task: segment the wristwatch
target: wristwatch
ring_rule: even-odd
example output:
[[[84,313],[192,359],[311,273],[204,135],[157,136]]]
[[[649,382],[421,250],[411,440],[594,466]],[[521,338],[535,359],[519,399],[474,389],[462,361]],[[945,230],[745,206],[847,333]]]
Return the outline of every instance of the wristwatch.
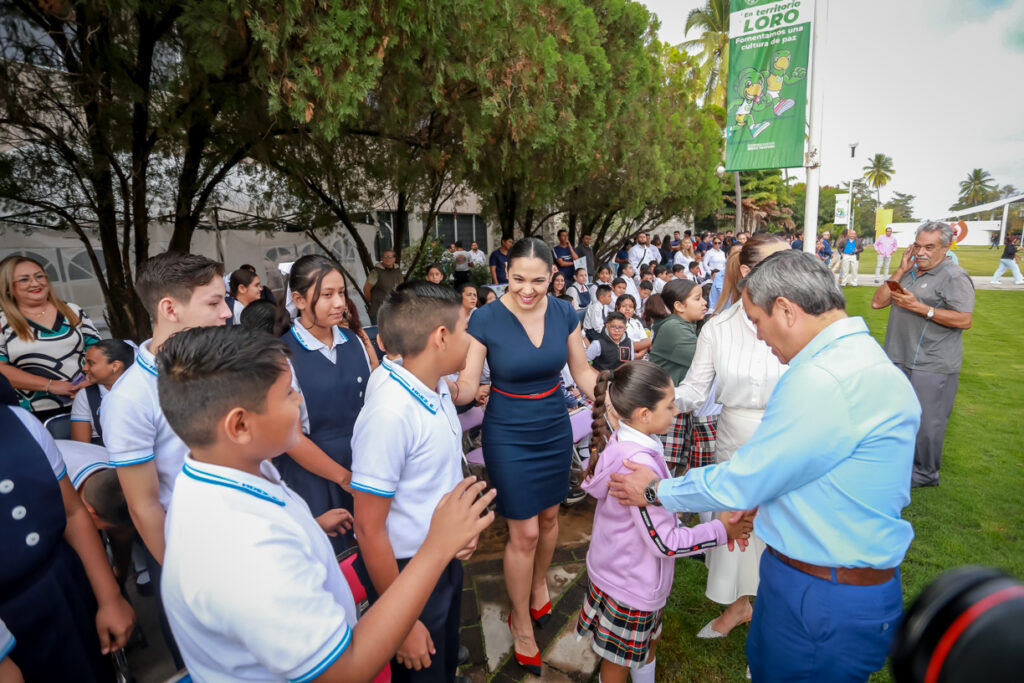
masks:
[[[650,505],[661,506],[661,502],[658,498],[657,491],[657,487],[660,481],[660,478],[655,478],[644,488],[643,495],[646,503]]]
[[[925,317],[929,320],[931,320],[934,316],[935,312],[935,308],[930,306]]]

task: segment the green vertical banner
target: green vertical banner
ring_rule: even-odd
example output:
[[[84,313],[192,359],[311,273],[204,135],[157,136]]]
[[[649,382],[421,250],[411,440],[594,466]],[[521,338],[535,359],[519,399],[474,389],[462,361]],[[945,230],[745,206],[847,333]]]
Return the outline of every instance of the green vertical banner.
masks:
[[[733,171],[801,167],[804,163],[805,133],[809,61],[815,0],[731,0],[728,78],[728,101],[726,123],[726,170]]]

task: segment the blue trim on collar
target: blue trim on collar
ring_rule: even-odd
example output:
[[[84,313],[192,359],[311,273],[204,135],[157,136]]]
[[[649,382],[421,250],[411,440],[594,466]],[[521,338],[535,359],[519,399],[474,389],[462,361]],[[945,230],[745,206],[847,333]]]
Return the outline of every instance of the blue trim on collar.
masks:
[[[414,387],[404,378],[397,374],[394,368],[388,370],[390,377],[397,382],[411,395],[432,414],[436,414],[439,408],[420,391]]]
[[[336,325],[332,327],[332,337],[334,341],[334,348],[349,341],[347,335]],[[301,324],[296,321],[292,325],[290,329],[291,333],[303,348],[308,351],[320,350],[319,348],[315,349],[309,346],[304,340],[299,332],[297,332],[297,325]],[[317,340],[321,344],[321,348],[330,350],[330,348]]]
[[[136,361],[143,369],[149,373],[154,376],[158,376],[158,372],[157,368],[150,363],[146,358],[144,353],[140,352],[141,353],[137,354]]]
[[[290,330],[293,336],[296,340],[305,350],[312,351],[312,349],[305,342],[296,330],[294,322]]]
[[[189,464],[187,459],[183,465],[182,472],[187,476],[195,480],[202,482],[239,490],[260,499],[272,502],[283,507],[287,504],[280,499],[270,494],[257,486],[200,470]]]

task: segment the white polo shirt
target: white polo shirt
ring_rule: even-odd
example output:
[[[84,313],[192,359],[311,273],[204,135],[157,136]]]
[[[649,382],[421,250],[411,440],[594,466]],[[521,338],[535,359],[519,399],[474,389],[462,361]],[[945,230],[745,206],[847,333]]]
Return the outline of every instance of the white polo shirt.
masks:
[[[319,527],[303,499],[286,487],[270,461],[262,461],[259,476],[231,468],[196,461],[188,456],[176,484],[166,522],[166,546],[160,590],[173,634],[193,680],[208,682],[249,681],[310,681],[323,673],[349,646],[357,614],[355,604],[326,534]]]
[[[159,483],[159,500],[165,511],[169,505],[176,478],[180,471],[188,448],[169,426],[160,406],[157,388],[157,371],[155,359],[149,348],[152,339],[140,345],[136,361],[118,380],[104,399],[100,418],[110,464],[115,467],[124,467],[155,460]]]
[[[88,398],[87,392],[84,387],[76,395],[73,401],[70,417],[71,422],[85,422],[90,424],[92,429],[91,434],[92,438],[98,438],[98,433],[93,422],[93,417]],[[104,397],[110,392],[102,383],[99,387],[101,405]]]
[[[373,370],[367,383],[365,394],[367,400],[378,389],[385,383],[390,381],[390,372],[393,366],[397,365],[401,366],[404,360],[400,357],[393,360],[385,357],[377,368]]]
[[[73,487],[78,491],[87,478],[96,472],[106,469],[110,469],[108,453],[104,447],[98,445],[71,440],[60,439],[55,441],[67,469],[67,474]]]
[[[393,499],[386,523],[387,533],[397,560],[413,557],[425,540],[433,512],[442,496],[454,488],[462,478],[462,430],[446,381],[441,377],[435,390],[429,389],[405,368],[392,363],[386,380],[369,395],[355,423],[352,441],[352,488]]]

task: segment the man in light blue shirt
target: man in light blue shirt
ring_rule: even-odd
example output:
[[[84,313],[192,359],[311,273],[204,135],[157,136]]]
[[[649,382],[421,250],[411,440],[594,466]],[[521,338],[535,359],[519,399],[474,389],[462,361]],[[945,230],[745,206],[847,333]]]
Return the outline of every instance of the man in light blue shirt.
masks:
[[[915,437],[920,421],[920,407],[911,385],[870,335],[863,319],[847,317],[843,296],[827,267],[809,254],[792,250],[774,253],[757,266],[747,278],[742,296],[744,309],[762,338],[789,369],[776,386],[757,432],[728,462],[689,471],[684,477],[659,481],[649,469],[640,468],[628,475],[613,475],[612,492],[625,504],[661,504],[674,511],[756,510],[755,531],[769,545],[760,562],[760,583],[746,650],[754,680],[864,681],[884,663],[892,635],[902,616],[902,594],[898,568],[913,537],[912,526],[899,515],[908,503]]]

